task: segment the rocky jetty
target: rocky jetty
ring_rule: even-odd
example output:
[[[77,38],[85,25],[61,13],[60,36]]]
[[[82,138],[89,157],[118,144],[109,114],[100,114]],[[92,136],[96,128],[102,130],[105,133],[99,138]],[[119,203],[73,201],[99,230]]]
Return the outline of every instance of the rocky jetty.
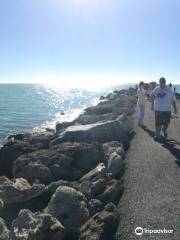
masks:
[[[135,89],[131,88],[128,90],[115,91],[105,97],[102,96],[98,105],[85,109],[84,113],[71,122],[57,123],[55,131],[48,131],[41,133],[26,133],[9,136],[8,141],[0,150],[0,240],[70,240],[87,239],[100,240],[113,239],[120,218],[120,214],[116,206],[123,192],[123,183],[122,178],[125,168],[125,164],[124,160],[129,146],[133,130],[133,122],[132,115],[135,109],[136,97]]]

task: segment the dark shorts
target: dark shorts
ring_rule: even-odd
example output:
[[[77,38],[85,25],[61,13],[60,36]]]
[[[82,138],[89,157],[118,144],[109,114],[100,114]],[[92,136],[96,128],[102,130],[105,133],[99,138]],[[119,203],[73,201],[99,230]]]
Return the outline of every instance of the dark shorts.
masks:
[[[159,127],[163,125],[167,125],[166,126],[170,123],[171,116],[171,112],[167,111],[161,112],[163,111],[155,111],[155,121],[157,128],[159,125]]]

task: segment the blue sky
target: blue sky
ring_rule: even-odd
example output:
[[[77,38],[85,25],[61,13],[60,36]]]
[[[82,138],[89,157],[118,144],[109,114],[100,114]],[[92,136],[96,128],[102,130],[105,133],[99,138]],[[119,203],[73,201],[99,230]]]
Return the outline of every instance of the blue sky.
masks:
[[[0,82],[43,82],[47,83],[55,81],[64,82],[70,85],[75,84],[96,84],[134,82],[141,80],[148,81],[158,80],[158,78],[162,76],[166,77],[168,81],[180,83],[180,0],[174,0],[94,0],[0,0]]]

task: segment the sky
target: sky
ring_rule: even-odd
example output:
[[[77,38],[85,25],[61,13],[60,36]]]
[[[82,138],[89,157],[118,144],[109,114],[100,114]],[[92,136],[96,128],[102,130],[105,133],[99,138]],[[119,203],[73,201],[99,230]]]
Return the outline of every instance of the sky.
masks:
[[[180,83],[180,0],[133,0],[0,0],[0,83],[19,82],[51,83],[56,81],[60,84],[73,85],[96,86],[118,83],[120,84],[125,83],[141,81],[157,81],[162,76],[166,78],[168,82],[176,83]]]

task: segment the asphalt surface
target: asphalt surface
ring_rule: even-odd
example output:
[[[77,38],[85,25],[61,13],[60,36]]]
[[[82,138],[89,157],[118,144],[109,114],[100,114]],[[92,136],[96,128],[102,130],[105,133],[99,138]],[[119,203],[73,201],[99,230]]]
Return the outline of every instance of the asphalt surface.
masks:
[[[118,230],[116,236],[116,240],[147,240],[151,239],[156,240],[180,240],[180,167],[175,161],[180,160],[180,118],[172,119],[168,131],[168,139],[160,142],[155,142],[153,138],[154,130],[154,113],[150,109],[150,104],[148,104],[146,108],[146,115],[145,120],[146,128],[142,129],[135,124],[135,130],[136,134],[132,140],[131,145],[126,158],[126,170],[124,176],[124,183],[125,191],[119,203],[119,207],[121,214]],[[142,235],[135,235],[135,228],[140,227],[144,230]],[[151,231],[153,230],[164,231],[169,229],[169,233],[157,233]],[[180,103],[178,103],[178,111],[180,117]]]

